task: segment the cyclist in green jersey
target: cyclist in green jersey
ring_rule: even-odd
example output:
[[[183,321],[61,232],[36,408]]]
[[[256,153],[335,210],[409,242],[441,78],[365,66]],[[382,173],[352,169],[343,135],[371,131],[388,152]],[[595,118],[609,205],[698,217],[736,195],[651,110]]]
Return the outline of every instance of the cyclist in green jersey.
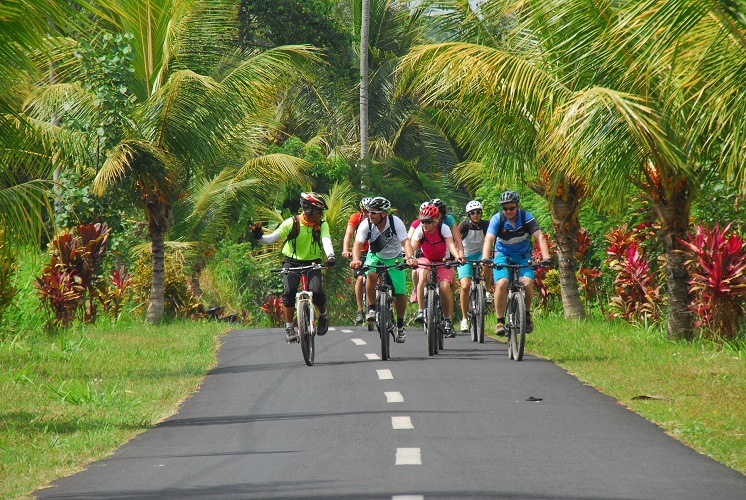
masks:
[[[331,267],[335,262],[335,256],[329,230],[329,224],[322,220],[323,213],[328,207],[322,196],[312,192],[303,192],[300,199],[302,214],[291,217],[282,222],[274,232],[264,235],[262,231],[263,223],[257,223],[251,226],[252,234],[257,241],[263,244],[272,244],[283,238],[287,238],[281,250],[284,257],[282,267],[299,267],[322,262],[321,256],[322,246],[326,257],[326,266]],[[282,296],[286,326],[285,330],[287,343],[296,342],[297,334],[294,329],[295,300],[300,278],[294,274],[283,275],[284,292]],[[327,334],[329,321],[325,293],[322,287],[321,270],[311,271],[308,277],[308,288],[313,294],[313,302],[319,312],[317,334],[321,336]]]

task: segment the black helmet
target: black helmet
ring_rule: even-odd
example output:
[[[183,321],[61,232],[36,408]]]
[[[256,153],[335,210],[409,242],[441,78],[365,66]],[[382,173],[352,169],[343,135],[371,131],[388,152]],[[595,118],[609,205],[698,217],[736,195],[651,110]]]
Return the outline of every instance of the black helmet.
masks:
[[[447,207],[444,201],[438,198],[435,198],[430,200],[429,204],[434,206],[438,208],[441,214],[445,216],[447,212]]]
[[[329,209],[324,199],[320,194],[313,192],[303,192],[300,196],[300,201],[301,207],[304,211],[309,210],[314,210],[323,211]]]
[[[374,197],[368,204],[368,211],[387,211],[390,209],[391,205],[390,201],[385,198],[381,197]]]
[[[502,193],[498,202],[502,205],[508,203],[519,203],[520,197],[517,192],[509,190]]]

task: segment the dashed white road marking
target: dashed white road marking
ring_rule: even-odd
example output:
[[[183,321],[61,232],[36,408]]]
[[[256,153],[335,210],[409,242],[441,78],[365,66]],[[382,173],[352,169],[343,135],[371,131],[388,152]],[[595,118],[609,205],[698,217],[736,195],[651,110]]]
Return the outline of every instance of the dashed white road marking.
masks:
[[[392,380],[393,376],[390,369],[378,369],[377,372],[379,380]]]
[[[413,425],[411,421],[411,417],[407,416],[392,416],[391,418],[392,424],[392,428],[396,430],[403,429],[414,429]]]
[[[344,329],[342,330],[341,331],[341,332],[346,333],[351,333],[354,331],[350,330]]]
[[[334,331],[337,329],[334,327],[328,327],[328,331]]]
[[[381,359],[379,355],[374,353],[366,353],[365,355],[367,359],[372,360],[379,360]]]
[[[420,495],[396,495],[392,497],[392,500],[424,500],[424,496]]]
[[[396,460],[395,465],[422,465],[420,448],[397,448],[396,455]]]
[[[386,392],[384,393],[386,397],[387,401],[387,403],[399,403],[404,402],[403,396],[400,392],[396,391],[397,392]]]
[[[365,340],[357,338],[352,338],[354,339],[351,339],[353,343],[360,346],[361,345],[367,345],[367,343]]]

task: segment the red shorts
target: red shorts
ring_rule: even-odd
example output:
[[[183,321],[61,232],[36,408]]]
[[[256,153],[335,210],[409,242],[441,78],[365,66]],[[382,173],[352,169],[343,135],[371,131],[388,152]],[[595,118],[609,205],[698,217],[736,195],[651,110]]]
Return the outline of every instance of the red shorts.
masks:
[[[436,268],[436,274],[438,282],[447,281],[453,283],[455,276],[455,268],[453,267],[447,268],[444,266]],[[424,274],[430,272],[430,268],[419,267],[418,269],[420,280],[425,280]],[[417,258],[418,263],[423,264],[435,263],[424,257]]]

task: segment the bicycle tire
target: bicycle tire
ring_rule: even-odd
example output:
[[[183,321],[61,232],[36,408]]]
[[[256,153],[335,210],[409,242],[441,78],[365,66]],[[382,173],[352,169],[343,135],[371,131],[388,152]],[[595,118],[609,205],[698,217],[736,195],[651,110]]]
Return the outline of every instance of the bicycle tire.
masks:
[[[475,312],[473,320],[475,324],[476,341],[479,343],[484,343],[485,315],[486,317],[486,292],[484,287],[480,283],[476,288],[476,303]]]
[[[310,304],[307,302],[301,302],[297,309],[298,331],[300,339],[302,353],[306,365],[311,366],[314,364],[315,352],[315,335],[311,328],[310,313]]]
[[[388,293],[378,291],[377,296],[376,304],[377,312],[378,331],[380,337],[381,353],[381,360],[389,360],[391,316],[391,310],[388,301]]]
[[[469,329],[471,336],[471,342],[477,342],[477,335],[478,335],[476,323],[476,284],[472,283],[469,294],[469,308],[467,312],[467,316],[469,320]]]
[[[441,350],[443,350],[445,345],[445,322],[442,310],[440,306],[439,298],[438,296],[437,321],[437,343],[436,354]]]
[[[434,290],[428,289],[426,293],[427,304],[425,320],[425,328],[427,336],[428,355],[431,356],[437,354],[437,337],[436,310],[434,305],[436,300],[436,295]]]
[[[511,358],[516,361],[521,361],[524,355],[526,332],[526,317],[525,298],[522,293],[518,292],[513,294],[511,302],[513,303],[512,312],[510,320],[512,326],[511,328],[509,340],[510,345],[509,350],[513,350]]]

